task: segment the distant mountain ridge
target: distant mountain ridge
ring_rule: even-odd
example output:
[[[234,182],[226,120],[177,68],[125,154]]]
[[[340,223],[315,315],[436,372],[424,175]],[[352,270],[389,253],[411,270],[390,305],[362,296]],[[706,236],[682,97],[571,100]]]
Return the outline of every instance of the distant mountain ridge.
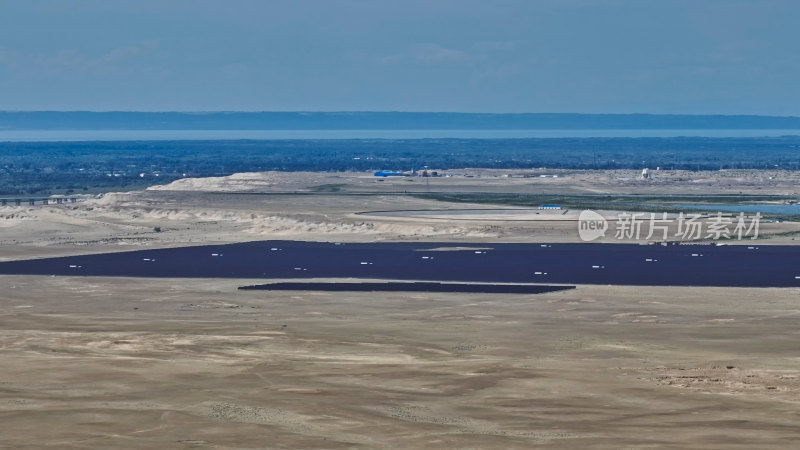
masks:
[[[78,111],[0,111],[0,130],[219,130],[577,130],[628,129],[632,130],[687,129],[800,129],[800,117],[788,116],[726,115],[611,114],[547,113],[519,113],[497,114],[481,113],[371,112],[100,112]]]

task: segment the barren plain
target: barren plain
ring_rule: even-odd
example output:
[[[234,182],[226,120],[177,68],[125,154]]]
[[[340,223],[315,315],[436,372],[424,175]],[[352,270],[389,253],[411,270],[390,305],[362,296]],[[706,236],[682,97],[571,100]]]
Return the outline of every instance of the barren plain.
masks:
[[[800,439],[800,362],[797,345],[800,289],[776,289],[580,286],[571,291],[534,295],[285,292],[237,291],[255,280],[169,279],[0,276],[0,448],[230,448],[792,448]],[[578,241],[576,220],[556,214],[516,221],[489,215],[468,218],[367,216],[360,212],[388,210],[488,209],[499,205],[444,202],[407,194],[436,192],[678,194],[708,193],[798,196],[798,174],[786,171],[727,171],[704,173],[661,173],[642,181],[634,171],[592,172],[531,171],[526,173],[474,170],[449,178],[376,178],[366,174],[292,173],[239,174],[224,178],[181,180],[145,191],[88,197],[75,204],[0,208],[0,256],[2,260],[267,239],[343,241],[414,240],[473,243]],[[794,244],[800,228],[796,222],[764,223],[758,245]]]

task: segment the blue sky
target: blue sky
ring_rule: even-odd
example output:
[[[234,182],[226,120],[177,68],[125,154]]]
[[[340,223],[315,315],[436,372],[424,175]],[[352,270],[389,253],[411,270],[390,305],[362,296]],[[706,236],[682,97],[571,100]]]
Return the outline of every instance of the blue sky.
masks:
[[[129,110],[152,111],[233,110],[322,111],[369,110],[398,111],[652,113],[800,115],[800,53],[797,49],[800,0],[486,0],[219,0],[125,1],[103,0],[10,0],[0,3],[0,110]]]

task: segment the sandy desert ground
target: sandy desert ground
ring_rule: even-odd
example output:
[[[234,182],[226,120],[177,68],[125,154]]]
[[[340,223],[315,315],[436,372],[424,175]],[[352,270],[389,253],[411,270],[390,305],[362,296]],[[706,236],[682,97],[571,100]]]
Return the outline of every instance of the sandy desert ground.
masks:
[[[532,220],[509,220],[500,213],[462,221],[452,217],[388,217],[358,214],[363,212],[393,210],[438,210],[499,208],[491,205],[436,201],[403,194],[407,192],[430,192],[603,193],[708,194],[721,193],[770,194],[800,197],[800,175],[786,171],[724,171],[704,173],[662,172],[650,180],[639,180],[636,171],[569,172],[532,170],[524,173],[532,178],[505,178],[520,173],[478,169],[460,171],[461,176],[450,178],[377,178],[368,174],[326,173],[248,173],[216,178],[184,179],[143,191],[107,194],[99,198],[89,197],[75,204],[0,207],[0,260],[131,249],[270,239],[290,239],[340,241],[411,240],[490,242],[498,239],[509,242],[579,242],[576,219],[578,211],[547,213]],[[760,235],[772,244],[800,244],[800,224],[793,222],[761,223]],[[614,237],[616,211],[602,211],[612,223],[605,242],[618,242]],[[703,179],[696,185],[680,181],[690,176]],[[560,174],[559,178],[538,178],[539,173]]]
[[[217,448],[222,449],[309,448],[793,448],[800,439],[799,289],[766,289],[579,286],[575,290],[537,295],[280,292],[236,290],[254,280],[151,279],[0,276],[0,448]],[[396,194],[407,185],[425,186],[426,181],[376,180],[363,174],[266,174],[241,174],[220,179],[184,180],[142,192],[113,194],[64,205],[0,208],[0,256],[2,260],[133,249],[268,239],[359,241],[380,240],[432,240],[467,242],[578,240],[574,220],[507,221],[363,216],[357,212],[394,209],[483,208],[487,205],[451,204]],[[475,172],[473,178],[430,179],[430,190],[473,192],[728,192],[798,194],[796,175],[790,172],[715,173],[690,185],[674,174],[660,186],[639,183],[635,173],[562,173],[559,178],[504,178],[502,173]],[[765,224],[763,244],[796,242],[797,223]]]
[[[390,294],[297,292],[275,293],[236,291],[247,280],[156,280],[4,277],[0,340],[0,447],[5,448],[531,448],[791,448],[800,438],[800,376],[797,353],[798,290],[767,289],[582,287],[570,291],[540,295]]]
[[[575,193],[660,194],[667,192],[673,194],[745,193],[750,194],[800,195],[800,172],[785,170],[727,170],[698,172],[681,170],[649,171],[650,179],[641,180],[641,170],[581,170],[547,169],[512,170],[490,169],[459,169],[441,172],[451,177],[424,178],[420,177],[375,177],[368,173],[259,172],[235,174],[227,177],[185,178],[165,185],[149,187],[149,190],[164,190],[285,193],[306,191],[323,192],[334,189],[338,192],[381,192],[388,193],[411,192],[458,192]]]

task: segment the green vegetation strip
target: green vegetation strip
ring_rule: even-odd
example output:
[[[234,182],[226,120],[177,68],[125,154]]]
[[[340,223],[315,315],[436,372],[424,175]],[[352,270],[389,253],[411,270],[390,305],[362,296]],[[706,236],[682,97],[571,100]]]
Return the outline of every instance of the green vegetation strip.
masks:
[[[413,194],[417,198],[447,202],[526,207],[537,207],[544,204],[556,204],[568,209],[614,210],[644,212],[662,212],[677,213],[686,210],[673,206],[678,203],[693,203],[700,207],[705,204],[746,205],[757,203],[782,203],[789,200],[794,200],[795,197],[772,195],[616,195],[594,194],[568,194],[564,195],[544,194],[461,193],[433,193],[429,194]],[[713,206],[709,205],[709,210],[693,210],[699,212],[715,212]]]

